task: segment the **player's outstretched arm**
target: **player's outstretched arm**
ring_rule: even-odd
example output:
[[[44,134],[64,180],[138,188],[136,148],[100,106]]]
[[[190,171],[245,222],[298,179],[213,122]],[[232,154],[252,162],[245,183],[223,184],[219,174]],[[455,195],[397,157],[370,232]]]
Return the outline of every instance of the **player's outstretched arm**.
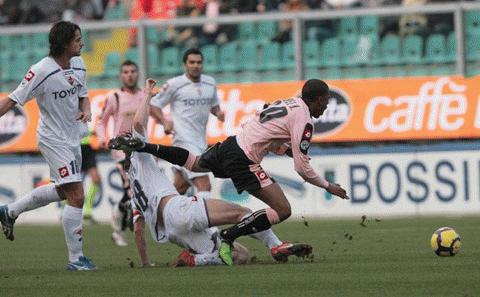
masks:
[[[146,94],[144,99],[137,110],[135,116],[134,115],[133,127],[137,132],[143,135],[147,127],[148,119],[150,112],[150,101],[154,94],[153,90],[156,84],[155,80],[148,78],[145,84],[145,90],[144,88]]]
[[[224,111],[219,108],[221,107],[217,105],[213,107],[212,106],[211,110],[210,110],[212,114],[216,116],[219,121],[224,122],[225,120],[225,116]]]
[[[1,117],[7,112],[15,106],[17,102],[14,101],[8,97],[7,97],[0,100],[0,117]]]
[[[163,112],[161,108],[156,106],[150,106],[150,115],[158,122],[163,126],[165,135],[166,134],[172,134],[173,130],[173,122],[165,117]]]
[[[149,267],[153,266],[150,262],[148,256],[146,247],[145,232],[145,223],[143,217],[139,216],[136,220],[134,224],[134,229],[135,241],[138,253],[143,267]]]

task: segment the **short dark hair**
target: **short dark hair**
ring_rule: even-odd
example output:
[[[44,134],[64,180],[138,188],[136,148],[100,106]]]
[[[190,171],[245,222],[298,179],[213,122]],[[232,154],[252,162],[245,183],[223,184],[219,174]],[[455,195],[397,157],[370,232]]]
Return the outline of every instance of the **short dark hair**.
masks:
[[[120,70],[123,69],[124,66],[135,66],[137,69],[138,71],[138,65],[134,62],[130,60],[125,60],[121,65]]]
[[[62,55],[65,51],[65,47],[75,38],[75,33],[77,30],[81,32],[80,27],[76,24],[66,21],[59,21],[54,24],[50,30],[49,35],[49,55],[53,57],[57,57]]]
[[[197,48],[191,48],[187,50],[186,50],[183,56],[183,60],[182,58],[184,65],[187,62],[188,56],[192,54],[196,55],[200,55],[203,62],[203,55],[201,51]]]
[[[306,81],[302,89],[302,99],[306,101],[310,101],[315,100],[319,97],[328,93],[329,93],[329,88],[327,84],[323,81],[318,79],[311,79]]]

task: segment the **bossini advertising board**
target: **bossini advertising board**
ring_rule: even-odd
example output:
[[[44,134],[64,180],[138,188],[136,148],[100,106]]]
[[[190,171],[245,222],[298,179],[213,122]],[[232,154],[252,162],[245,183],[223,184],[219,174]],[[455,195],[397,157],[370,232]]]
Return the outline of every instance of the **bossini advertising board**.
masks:
[[[358,217],[362,215],[373,215],[381,217],[398,216],[458,214],[480,214],[480,153],[473,148],[479,147],[480,143],[476,142],[462,148],[453,149],[451,145],[420,147],[391,146],[381,151],[371,149],[321,150],[312,149],[312,158],[311,163],[317,172],[340,184],[347,190],[350,200],[343,200],[332,196],[322,189],[307,184],[294,172],[292,160],[287,157],[267,157],[262,164],[264,168],[283,188],[292,207],[292,216],[296,218],[307,217],[329,218],[334,217]],[[48,181],[48,168],[41,158],[25,161],[19,166],[18,161],[0,163],[0,204],[5,204],[20,198],[35,186]],[[121,196],[121,186],[119,174],[111,160],[98,162],[102,180],[102,190],[97,197],[93,214],[97,220],[107,222],[110,218],[112,208]],[[245,193],[238,196],[230,180],[212,179],[214,197],[241,204],[254,210],[266,206],[257,199]],[[22,215],[18,223],[58,223],[61,215],[61,205],[54,203],[48,206]],[[164,162],[159,162],[159,166],[171,177],[170,166]]]

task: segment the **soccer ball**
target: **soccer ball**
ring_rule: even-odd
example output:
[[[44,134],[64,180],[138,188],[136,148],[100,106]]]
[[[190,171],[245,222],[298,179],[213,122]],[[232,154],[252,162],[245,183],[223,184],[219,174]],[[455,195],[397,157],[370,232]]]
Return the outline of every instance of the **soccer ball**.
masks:
[[[445,257],[448,256],[452,256],[456,255],[459,251],[461,246],[461,241],[460,237],[454,229],[449,227],[442,227],[434,232],[431,238],[431,246],[434,252],[439,256]]]

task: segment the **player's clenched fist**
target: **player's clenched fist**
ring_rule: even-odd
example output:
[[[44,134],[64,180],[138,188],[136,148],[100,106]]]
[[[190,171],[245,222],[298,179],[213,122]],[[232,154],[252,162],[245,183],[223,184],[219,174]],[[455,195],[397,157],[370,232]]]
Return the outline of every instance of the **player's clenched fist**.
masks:
[[[328,192],[343,199],[347,199],[348,201],[349,197],[347,195],[346,190],[345,190],[338,184],[329,182],[329,184],[327,188],[326,189]]]

